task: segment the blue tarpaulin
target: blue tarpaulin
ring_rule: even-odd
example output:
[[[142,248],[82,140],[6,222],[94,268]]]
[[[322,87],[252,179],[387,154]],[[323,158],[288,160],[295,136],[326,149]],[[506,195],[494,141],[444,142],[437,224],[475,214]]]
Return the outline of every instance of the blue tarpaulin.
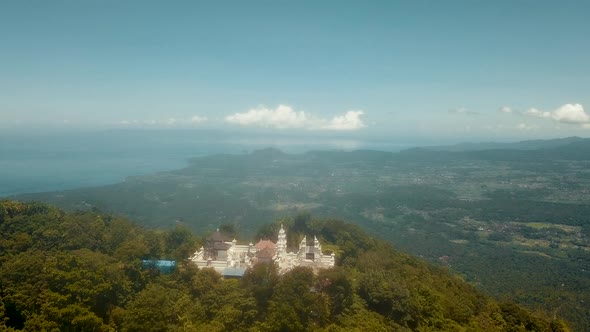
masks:
[[[163,273],[172,273],[175,269],[177,264],[176,261],[164,260],[142,260],[142,267],[145,268],[155,268],[159,270]]]
[[[245,273],[245,269],[241,268],[236,268],[226,267],[223,271],[223,276],[226,278],[239,278],[243,277],[244,273]]]

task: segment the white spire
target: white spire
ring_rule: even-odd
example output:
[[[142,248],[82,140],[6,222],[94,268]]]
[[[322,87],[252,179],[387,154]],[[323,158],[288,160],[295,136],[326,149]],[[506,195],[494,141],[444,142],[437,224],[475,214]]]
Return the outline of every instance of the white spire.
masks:
[[[305,235],[304,237],[300,243],[300,247],[299,245],[300,251],[305,251],[305,248],[307,244],[307,240]]]
[[[277,255],[282,255],[280,254],[286,253],[287,244],[286,233],[283,227],[283,224],[281,224],[281,228],[279,231],[278,239],[277,244]]]

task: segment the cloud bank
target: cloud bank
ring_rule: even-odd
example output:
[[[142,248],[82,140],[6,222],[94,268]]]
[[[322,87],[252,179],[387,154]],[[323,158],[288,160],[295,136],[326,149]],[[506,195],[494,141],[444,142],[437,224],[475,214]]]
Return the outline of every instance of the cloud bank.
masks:
[[[523,113],[528,116],[543,118],[549,118],[559,122],[573,124],[579,124],[586,123],[590,122],[590,117],[585,111],[581,104],[566,104],[552,111],[541,111],[537,109],[532,108]]]
[[[541,111],[535,108],[531,108],[523,113],[523,114],[531,117],[546,118],[551,118],[551,112],[543,111]]]
[[[267,108],[263,106],[243,112],[226,116],[225,121],[229,123],[244,126],[254,126],[266,128],[285,129],[329,130],[336,130],[345,131],[358,130],[366,126],[360,117],[365,113],[360,110],[356,110],[348,111],[342,115],[336,116],[330,119],[321,118],[302,111],[295,111],[292,107],[284,105],[280,105],[274,109]]]
[[[558,121],[566,123],[586,123],[590,121],[590,117],[584,110],[583,106],[580,104],[566,104],[555,110],[551,114],[552,118]]]
[[[584,128],[585,126],[590,123],[590,115],[587,114],[581,104],[573,104],[569,103],[551,111],[543,111],[536,108],[531,108],[523,112],[517,112],[506,106],[501,108],[500,111],[504,113],[509,113],[520,114],[531,117],[550,119],[561,123],[572,124],[582,124]]]

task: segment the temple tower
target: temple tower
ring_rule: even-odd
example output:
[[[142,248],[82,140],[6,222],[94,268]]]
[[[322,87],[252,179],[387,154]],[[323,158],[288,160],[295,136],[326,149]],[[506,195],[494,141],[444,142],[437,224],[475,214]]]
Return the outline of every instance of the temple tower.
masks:
[[[276,255],[280,257],[281,256],[286,253],[287,245],[287,240],[285,231],[282,224],[281,223],[281,227],[279,231],[277,244],[276,248]]]

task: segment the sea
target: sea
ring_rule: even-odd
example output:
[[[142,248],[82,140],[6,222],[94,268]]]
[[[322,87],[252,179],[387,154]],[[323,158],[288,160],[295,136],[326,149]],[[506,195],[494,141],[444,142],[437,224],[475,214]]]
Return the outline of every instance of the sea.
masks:
[[[127,176],[137,176],[183,168],[188,164],[191,158],[215,154],[246,154],[258,149],[274,147],[288,153],[301,153],[311,150],[345,150],[369,149],[395,152],[417,144],[399,143],[386,139],[371,139],[354,137],[301,134],[295,135],[279,135],[266,133],[255,133],[183,130],[124,130],[32,132],[0,133],[0,199],[26,193],[56,191],[105,185],[124,181]]]

